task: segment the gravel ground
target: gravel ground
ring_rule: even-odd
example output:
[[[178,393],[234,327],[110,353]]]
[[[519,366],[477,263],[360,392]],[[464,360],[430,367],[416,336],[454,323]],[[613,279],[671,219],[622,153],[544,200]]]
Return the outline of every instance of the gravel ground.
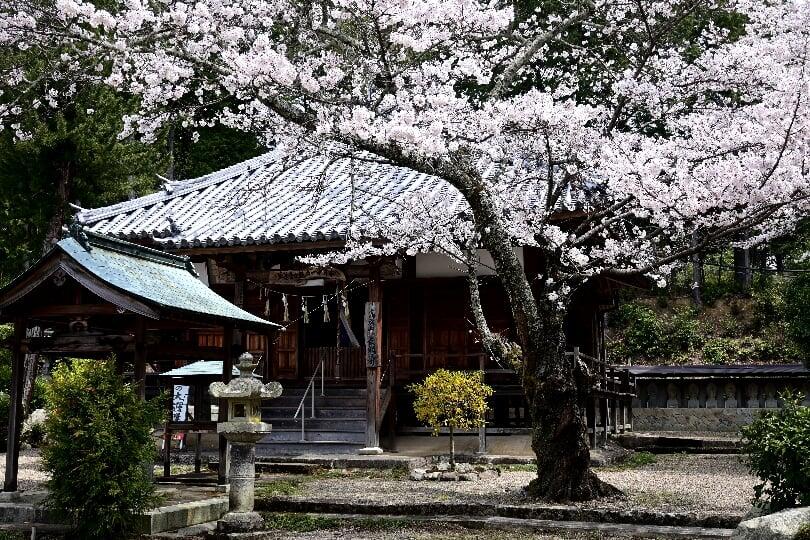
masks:
[[[753,496],[753,487],[757,479],[749,474],[739,455],[709,455],[675,454],[657,456],[656,462],[636,469],[598,471],[599,477],[625,492],[631,507],[653,508],[665,511],[694,511],[708,513],[744,514],[750,509]]]
[[[701,515],[729,514],[742,516],[750,507],[754,482],[737,455],[657,455],[655,463],[630,469],[610,468],[597,469],[597,475],[624,491],[625,497],[600,500],[582,504],[589,507],[607,507],[615,509],[646,509],[660,511],[696,512]],[[531,504],[531,500],[526,498],[522,488],[534,477],[534,472],[504,472],[500,477],[484,482],[415,482],[405,479],[381,478],[373,473],[367,478],[362,470],[342,478],[326,477],[295,477],[296,486],[278,494],[311,500],[375,503],[395,501],[403,503],[464,502],[515,504]],[[264,481],[283,483],[289,481],[289,476],[273,475],[265,477]]]
[[[44,483],[49,479],[49,474],[41,469],[41,460],[39,450],[33,449],[20,451],[19,457],[18,490],[25,491],[44,488]],[[5,476],[6,453],[0,454],[0,478]]]
[[[592,507],[608,507],[618,509],[647,509],[661,511],[695,512],[702,515],[732,514],[742,516],[750,507],[755,479],[749,475],[738,455],[708,455],[678,454],[657,456],[654,463],[630,469],[612,468],[595,469],[600,478],[616,486],[626,494],[624,498],[604,499],[583,504]],[[374,471],[355,471],[344,476],[334,472],[322,476],[308,477],[292,477],[288,475],[265,475],[260,483],[292,483],[292,488],[279,494],[311,500],[376,503],[395,500],[404,503],[458,502],[476,502],[518,504],[532,503],[524,495],[523,488],[535,476],[533,472],[504,472],[500,477],[484,482],[415,482]],[[40,489],[49,476],[41,470],[39,454],[37,450],[25,450],[20,453],[19,485],[21,490]],[[5,455],[0,457],[0,477],[4,476]]]

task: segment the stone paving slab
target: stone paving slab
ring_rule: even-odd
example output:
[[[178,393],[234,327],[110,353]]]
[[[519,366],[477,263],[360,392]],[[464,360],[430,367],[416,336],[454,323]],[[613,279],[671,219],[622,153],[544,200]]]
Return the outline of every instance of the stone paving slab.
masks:
[[[638,538],[722,539],[729,538],[735,529],[699,527],[648,525],[621,523],[605,523],[582,521],[566,521],[512,518],[497,516],[474,516],[442,515],[436,516],[404,516],[382,515],[376,517],[390,520],[425,521],[443,523],[452,523],[471,528],[482,528],[529,529],[546,532],[578,532],[589,531],[603,533],[627,535]],[[356,519],[368,519],[368,515],[360,514],[317,514],[322,517],[330,517],[349,520]]]
[[[206,499],[159,507],[148,512],[139,518],[137,529],[141,534],[153,534],[173,530],[218,520],[228,511],[229,505],[228,497],[215,497]]]
[[[430,504],[377,503],[313,501],[289,497],[274,497],[256,500],[256,510],[276,512],[328,514],[360,514],[368,516],[393,515],[408,516],[429,516],[456,515],[510,518],[524,520],[531,519],[575,522],[579,521],[645,525],[734,529],[739,522],[739,517],[722,515],[702,516],[693,513],[659,512],[648,510],[615,510],[603,508],[585,508],[563,505],[519,505],[476,503],[452,503],[434,502]]]
[[[673,539],[708,540],[725,540],[731,536],[733,529],[678,526],[645,525],[621,523],[603,523],[583,521],[565,521],[511,518],[496,516],[448,515],[426,516],[422,515],[375,515],[371,519],[412,523],[434,524],[444,527],[451,524],[471,530],[470,537],[480,537],[473,531],[485,529],[525,531],[548,533],[597,533],[602,537]],[[153,538],[167,540],[184,540],[203,537],[215,529],[215,523],[211,522],[170,533],[156,534]],[[286,537],[286,532],[273,530],[228,535],[229,540],[259,540]],[[346,522],[347,527],[351,527],[351,521],[356,520],[366,522],[371,518],[366,514],[320,513],[306,515],[327,518],[335,518]],[[397,536],[407,537],[403,529]],[[313,531],[314,536],[318,537],[323,532]]]

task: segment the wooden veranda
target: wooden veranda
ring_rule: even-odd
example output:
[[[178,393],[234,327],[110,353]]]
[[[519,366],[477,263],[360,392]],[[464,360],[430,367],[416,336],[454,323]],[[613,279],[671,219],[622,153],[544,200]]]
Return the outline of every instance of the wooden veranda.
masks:
[[[6,344],[12,351],[12,381],[4,491],[16,491],[25,372],[36,368],[38,357],[57,359],[62,357],[107,358],[114,356],[122,374],[131,364],[137,391],[144,398],[146,366],[156,361],[172,360],[181,349],[183,356],[222,361],[222,381],[230,381],[234,355],[239,353],[247,330],[269,336],[277,326],[231,304],[199,281],[192,265],[187,259],[83,230],[73,225],[69,234],[38,262],[0,291],[0,323],[14,324],[13,338]],[[199,347],[196,331],[220,328],[224,335],[222,348]],[[220,463],[227,463],[225,440],[220,439]],[[226,466],[220,468],[220,482],[225,483]]]

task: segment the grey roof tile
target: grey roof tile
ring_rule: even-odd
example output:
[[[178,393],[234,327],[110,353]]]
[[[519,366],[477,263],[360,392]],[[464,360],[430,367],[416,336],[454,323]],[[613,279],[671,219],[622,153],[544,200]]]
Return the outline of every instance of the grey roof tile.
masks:
[[[331,160],[318,156],[304,159],[285,170],[271,152],[250,160],[199,178],[169,183],[158,192],[107,207],[81,211],[77,217],[89,230],[126,239],[154,238],[156,242],[170,249],[210,246],[265,244],[345,239],[350,221],[363,232],[373,230],[375,220],[391,223],[398,221],[398,209],[408,204],[413,190],[444,194],[449,205],[464,205],[460,192],[441,179],[401,167],[346,158]]]

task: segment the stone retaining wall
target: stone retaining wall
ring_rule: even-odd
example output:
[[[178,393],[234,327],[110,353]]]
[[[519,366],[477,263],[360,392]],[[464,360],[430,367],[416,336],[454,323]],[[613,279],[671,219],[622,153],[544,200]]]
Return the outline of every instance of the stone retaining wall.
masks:
[[[761,409],[745,408],[713,409],[699,408],[642,408],[633,410],[633,430],[638,431],[680,431],[737,432],[739,428],[752,422],[762,411]]]

